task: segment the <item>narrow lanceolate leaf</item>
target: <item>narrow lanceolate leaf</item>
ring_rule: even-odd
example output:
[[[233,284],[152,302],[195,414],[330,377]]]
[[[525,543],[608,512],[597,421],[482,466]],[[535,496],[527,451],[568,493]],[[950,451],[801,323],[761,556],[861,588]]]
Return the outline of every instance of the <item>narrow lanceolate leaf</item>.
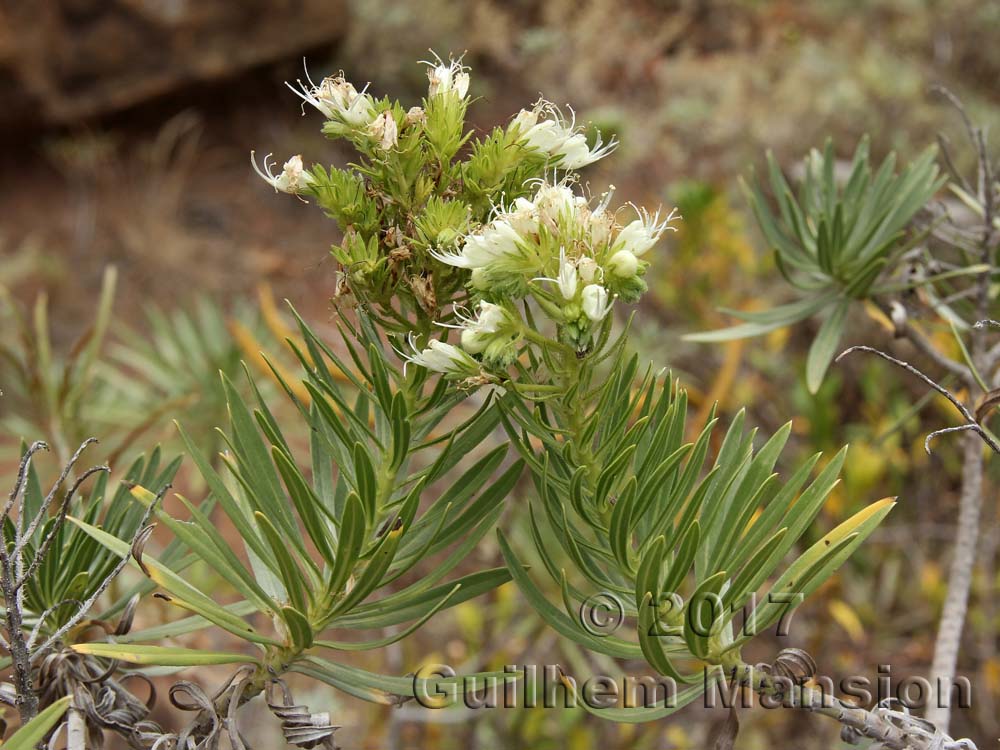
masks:
[[[807,385],[811,393],[816,393],[820,386],[834,356],[837,352],[838,346],[844,330],[847,314],[850,304],[849,300],[842,300],[833,307],[829,316],[824,322],[810,348],[807,360]]]
[[[141,569],[153,581],[170,594],[169,601],[193,613],[204,617],[220,627],[246,640],[263,644],[282,645],[272,638],[259,634],[245,621],[216,603],[212,599],[190,584],[166,566],[149,556],[144,556]],[[68,517],[69,521],[82,529],[89,535],[120,557],[132,554],[129,544],[92,525],[72,517]]]
[[[453,597],[462,587],[462,583],[456,583],[449,592],[434,605],[426,614],[406,628],[398,633],[379,640],[354,642],[326,640],[315,641],[318,646],[339,650],[350,651],[356,651],[378,649],[397,642],[405,638],[417,630],[437,612],[446,606]]]
[[[839,567],[872,532],[891,510],[895,503],[895,498],[886,498],[866,507],[825,535],[791,564],[770,589],[766,600],[753,614],[754,627],[750,631],[757,632],[768,627],[806,598],[833,574]],[[745,636],[738,643],[749,637]]]
[[[659,603],[652,593],[647,592],[644,596],[639,608],[638,619],[638,636],[643,655],[652,667],[661,674],[679,682],[693,683],[699,679],[697,674],[685,676],[678,671],[668,656],[664,647],[664,640],[668,636],[658,616]]]
[[[66,696],[55,701],[38,714],[1,745],[5,750],[34,750],[57,724],[68,708],[73,696]]]
[[[260,512],[256,512],[255,518],[266,540],[271,548],[273,557],[277,562],[283,585],[290,598],[292,604],[301,611],[305,611],[307,607],[307,585],[292,552],[284,543],[281,535],[271,522],[269,518]]]
[[[498,538],[504,559],[513,578],[524,595],[535,610],[550,626],[562,635],[596,652],[619,658],[641,658],[641,651],[635,644],[613,636],[599,638],[592,635],[583,628],[578,621],[571,618],[552,604],[526,573],[524,567],[518,560],[503,534],[498,529]]]
[[[83,643],[73,645],[72,649],[77,653],[122,661],[135,664],[163,666],[197,666],[223,664],[234,664],[260,663],[255,657],[243,654],[151,645],[104,643]]]
[[[283,606],[280,611],[281,617],[289,632],[292,646],[299,652],[312,647],[314,638],[314,631],[306,616],[300,611],[290,606]]]
[[[334,557],[330,542],[329,528],[323,516],[333,524],[334,518],[330,509],[325,506],[305,480],[300,471],[287,453],[276,445],[272,449],[272,455],[304,527],[310,538],[326,562],[332,564]]]
[[[224,578],[249,600],[255,602],[261,611],[274,611],[276,605],[257,583],[236,556],[208,517],[195,506],[182,497],[178,497],[192,515],[193,522],[187,523],[175,519],[158,508],[156,516],[185,544],[215,571]],[[146,506],[154,500],[153,494],[138,484],[131,488],[131,494]]]
[[[329,576],[327,588],[330,595],[338,595],[344,587],[360,557],[365,538],[367,526],[365,512],[361,501],[356,493],[352,492],[346,498],[344,515],[341,525],[339,542],[336,550],[335,561]]]

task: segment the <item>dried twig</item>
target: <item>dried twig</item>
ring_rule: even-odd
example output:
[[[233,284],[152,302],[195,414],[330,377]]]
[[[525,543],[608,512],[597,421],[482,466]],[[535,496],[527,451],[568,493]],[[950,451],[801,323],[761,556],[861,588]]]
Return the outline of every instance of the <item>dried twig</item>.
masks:
[[[839,361],[848,355],[858,351],[862,351],[874,354],[886,360],[917,377],[930,387],[948,399],[961,414],[966,421],[963,425],[941,429],[928,434],[925,439],[925,450],[930,454],[930,442],[935,436],[958,431],[971,431],[977,433],[982,439],[995,453],[1000,454],[1000,444],[978,423],[970,410],[953,393],[907,362],[894,357],[876,348],[863,345],[857,345],[849,348],[839,354],[835,361]]]

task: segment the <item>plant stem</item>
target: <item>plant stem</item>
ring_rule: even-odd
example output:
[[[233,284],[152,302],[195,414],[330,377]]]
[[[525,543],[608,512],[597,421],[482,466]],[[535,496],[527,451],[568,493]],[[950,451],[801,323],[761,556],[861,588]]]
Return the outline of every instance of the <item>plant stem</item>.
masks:
[[[954,553],[949,574],[947,593],[939,624],[930,676],[932,698],[925,717],[942,731],[947,733],[950,719],[950,691],[955,675],[958,655],[971,585],[980,520],[984,458],[982,442],[978,435],[968,433],[965,437],[961,494]]]
[[[859,736],[879,741],[879,747],[888,750],[931,750],[932,740],[904,730],[876,711],[871,711],[845,703],[822,690],[817,690],[806,685],[800,680],[791,681],[791,696],[783,694],[785,687],[776,683],[772,675],[766,674],[753,686],[758,695],[779,698],[782,706],[804,710],[830,717]]]
[[[38,712],[38,698],[32,683],[30,653],[27,646],[19,597],[15,589],[14,578],[11,559],[4,553],[0,570],[0,584],[6,604],[6,627],[12,665],[12,679],[15,687],[18,712],[22,725],[34,718]]]
[[[571,448],[576,465],[585,468],[587,485],[592,489],[596,487],[601,468],[598,464],[592,450],[591,445],[583,436],[589,404],[583,397],[585,389],[586,371],[587,364],[576,357],[575,352],[571,352],[562,358],[566,371],[561,379],[561,386],[564,391],[570,392],[572,397],[561,399],[564,420],[571,444]]]
[[[947,733],[950,721],[951,686],[954,680],[976,555],[981,511],[984,462],[982,446],[978,435],[969,433],[965,438],[962,482],[957,531],[945,602],[939,624],[931,670],[932,700],[925,717],[942,731]],[[991,303],[992,262],[997,243],[993,220],[996,196],[991,165],[986,153],[984,135],[982,129],[972,128],[970,135],[979,157],[978,172],[978,197],[983,206],[983,221],[979,260],[987,269],[976,278],[976,320],[989,319]],[[974,327],[972,331],[971,371],[977,369],[990,378],[990,353],[987,348],[986,329]],[[958,107],[964,118],[964,110]]]

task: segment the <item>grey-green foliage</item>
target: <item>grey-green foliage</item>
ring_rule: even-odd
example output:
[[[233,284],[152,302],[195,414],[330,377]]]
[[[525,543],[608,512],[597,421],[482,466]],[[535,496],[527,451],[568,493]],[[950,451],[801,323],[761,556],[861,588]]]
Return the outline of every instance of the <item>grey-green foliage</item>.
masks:
[[[71,617],[76,615],[80,602],[92,598],[120,559],[74,524],[66,524],[55,514],[35,526],[34,533],[25,541],[24,556],[32,560],[51,534],[50,550],[24,585],[24,612],[42,636],[57,630]],[[79,493],[67,509],[70,516],[101,527],[105,532],[123,540],[131,540],[139,530],[143,509],[131,497],[128,488],[132,483],[159,489],[171,482],[180,464],[180,457],[162,466],[161,450],[155,449],[149,456],[136,459],[116,486],[112,487],[107,472],[98,473],[88,493]],[[33,517],[46,498],[36,467],[32,462],[28,471],[24,491],[24,506],[29,517]],[[108,617],[124,610],[133,590],[125,590],[105,605],[102,617]],[[3,539],[8,546],[13,544],[15,533],[14,522],[8,517],[3,524]]]
[[[499,414],[489,398],[457,424],[445,420],[465,396],[417,367],[404,374],[388,367],[375,330],[363,319],[361,328],[345,335],[350,365],[320,340],[306,324],[300,326],[305,349],[292,345],[307,374],[303,394],[275,372],[310,433],[306,452],[287,438],[258,390],[250,405],[227,378],[222,379],[230,415],[221,470],[214,469],[182,428],[185,441],[214,498],[244,544],[251,565],[245,565],[208,515],[182,498],[191,518],[185,522],[158,511],[158,519],[242,596],[242,603],[224,608],[211,596],[144,556],[145,571],[177,605],[198,616],[175,625],[132,634],[119,642],[152,641],[214,624],[263,649],[262,658],[245,657],[260,666],[260,681],[288,670],[302,672],[364,699],[383,702],[414,693],[413,679],[377,675],[319,657],[320,651],[378,649],[405,637],[439,610],[463,602],[510,579],[506,568],[487,569],[445,581],[495,523],[523,467],[519,461],[504,466],[505,445],[486,450],[457,477],[450,470],[485,442],[498,424]],[[148,661],[210,663],[212,657],[165,648],[146,652]],[[354,633],[408,623],[395,634],[365,641],[356,636],[323,639],[326,630]],[[276,632],[260,632],[244,616],[264,612],[277,626]],[[408,572],[431,558],[436,562],[416,580],[400,586]],[[152,495],[138,487],[133,494],[146,504]],[[88,526],[89,532],[114,546],[107,536]],[[220,654],[219,663],[233,661],[233,654]],[[433,499],[420,513],[421,500]]]
[[[712,416],[693,441],[687,441],[687,395],[670,376],[660,379],[647,372],[633,392],[638,358],[631,358],[602,384],[592,383],[592,400],[581,421],[574,420],[556,399],[534,407],[513,398],[503,401],[507,431],[531,470],[539,500],[530,507],[534,543],[548,573],[562,590],[562,608],[550,603],[532,575],[522,569],[513,547],[501,534],[502,551],[514,577],[529,601],[554,629],[592,651],[624,659],[643,659],[655,670],[685,686],[674,705],[598,710],[599,715],[624,721],[645,721],[666,715],[698,696],[706,686],[702,665],[730,668],[741,664],[740,649],[752,637],[777,622],[826,581],[891,509],[892,500],[876,502],[835,528],[783,566],[835,486],[847,449],[840,451],[809,481],[821,455],[814,455],[781,481],[774,469],[791,431],[788,423],[762,444],[755,430],[747,430],[742,410],[727,430],[714,458],[709,458],[716,419]],[[581,623],[580,609],[596,591],[617,596],[636,635],[631,639],[625,630],[605,637],[594,634]],[[737,629],[736,621],[762,590],[754,615]],[[555,539],[562,549],[558,556],[547,541]],[[564,559],[572,562],[575,573],[567,575]],[[539,452],[532,438],[544,446]]]
[[[878,281],[886,270],[891,268],[910,245],[904,241],[908,225],[945,181],[936,165],[936,148],[929,148],[897,174],[895,154],[890,154],[873,174],[867,137],[858,144],[845,181],[841,185],[837,176],[838,163],[832,142],[828,141],[822,153],[814,149],[805,160],[803,178],[795,195],[772,154],[767,154],[770,200],[763,184],[755,178],[744,184],[746,196],[781,273],[800,295],[796,301],[759,312],[725,311],[747,322],[730,328],[689,336],[690,341],[720,341],[759,335],[819,315],[824,321],[811,345],[807,363],[807,382],[812,393],[817,390],[840,342],[852,304],[878,293]]]

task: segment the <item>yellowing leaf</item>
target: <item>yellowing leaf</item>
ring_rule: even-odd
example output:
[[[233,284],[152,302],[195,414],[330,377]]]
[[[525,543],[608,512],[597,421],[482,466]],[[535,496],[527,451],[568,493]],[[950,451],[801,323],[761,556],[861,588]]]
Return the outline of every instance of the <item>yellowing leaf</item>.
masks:
[[[82,643],[73,645],[72,649],[78,653],[123,661],[136,664],[166,666],[191,666],[235,663],[239,664],[258,663],[257,659],[247,655],[234,653],[206,651],[198,649],[132,644],[104,643]]]
[[[865,639],[865,631],[860,619],[854,610],[846,603],[836,598],[829,603],[828,609],[832,618],[843,628],[854,643],[862,643]]]

